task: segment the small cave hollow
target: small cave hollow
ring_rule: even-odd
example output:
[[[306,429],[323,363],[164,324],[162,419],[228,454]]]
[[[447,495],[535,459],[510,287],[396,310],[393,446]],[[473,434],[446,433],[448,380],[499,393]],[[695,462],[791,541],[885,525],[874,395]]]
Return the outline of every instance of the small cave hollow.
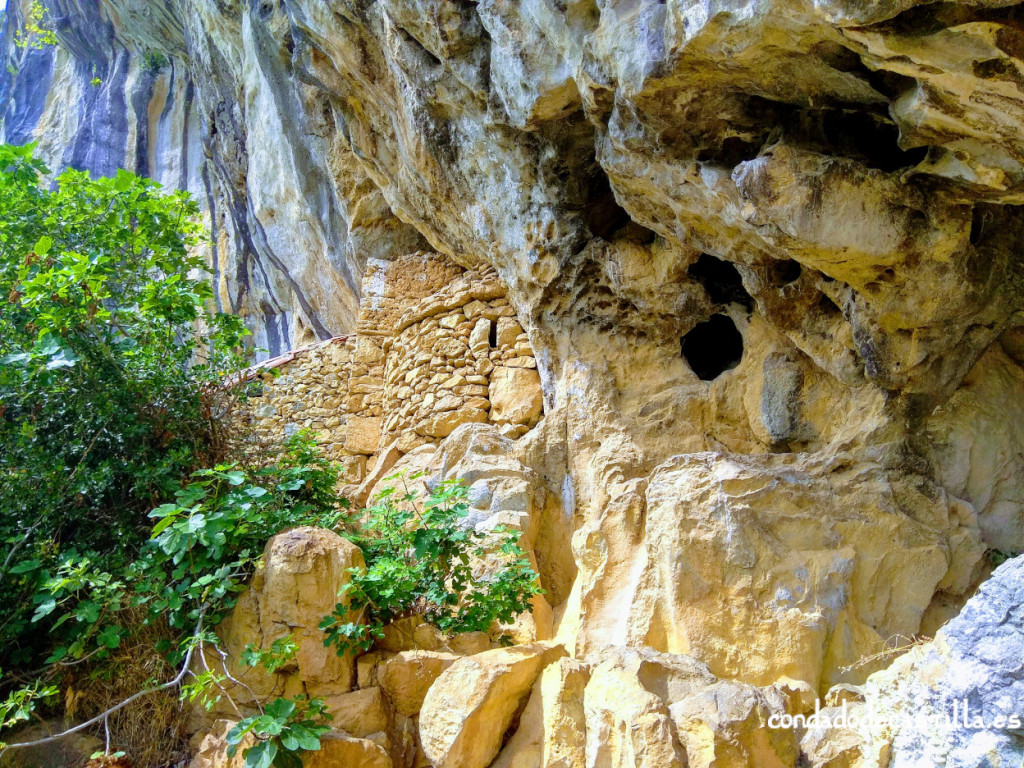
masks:
[[[585,213],[588,227],[592,234],[608,242],[618,239],[623,239],[642,245],[650,245],[656,238],[656,233],[632,220],[626,210],[620,206],[616,200],[607,175],[600,171],[588,181],[586,192]]]
[[[591,181],[587,190],[586,214],[588,227],[594,235],[605,240],[611,240],[613,233],[625,226],[631,221],[626,212],[616,201],[607,176],[599,172]]]
[[[703,381],[712,381],[727,371],[737,367],[741,361],[743,352],[743,337],[731,318],[723,314],[714,314],[706,321],[699,324],[681,338],[681,355],[696,375]]]
[[[698,259],[688,269],[688,275],[701,284],[714,304],[723,305],[734,303],[739,304],[749,313],[754,309],[754,300],[744,288],[741,275],[735,265],[706,253],[702,253]]]
[[[799,262],[792,259],[775,261],[772,265],[772,275],[777,285],[782,286],[789,285],[797,281],[800,277],[802,273],[802,268]]]

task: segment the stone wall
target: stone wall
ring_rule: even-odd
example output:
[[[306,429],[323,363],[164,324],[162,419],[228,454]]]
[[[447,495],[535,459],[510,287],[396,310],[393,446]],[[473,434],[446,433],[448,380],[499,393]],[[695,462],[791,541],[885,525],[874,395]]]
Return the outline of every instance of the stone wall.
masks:
[[[357,333],[311,344],[260,364],[243,374],[251,391],[234,411],[235,429],[261,449],[274,451],[289,436],[304,428],[316,433],[327,457],[344,465],[346,482],[362,482],[369,458],[393,444],[402,454],[447,436],[461,423],[493,422],[505,436],[517,439],[537,424],[542,414],[540,382],[532,349],[495,273],[488,269],[466,270],[438,254],[415,253],[390,261],[371,261],[363,283],[364,296]]]

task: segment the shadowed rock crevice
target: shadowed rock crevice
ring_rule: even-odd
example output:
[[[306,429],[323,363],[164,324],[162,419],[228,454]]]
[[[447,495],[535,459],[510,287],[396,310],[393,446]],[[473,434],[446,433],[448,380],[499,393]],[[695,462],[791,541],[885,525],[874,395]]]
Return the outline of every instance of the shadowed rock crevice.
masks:
[[[883,109],[872,110],[836,108],[793,110],[782,121],[782,135],[787,143],[824,154],[845,157],[859,162],[868,167],[887,172],[913,167],[925,159],[928,149],[924,146],[907,149],[900,148],[900,130]]]
[[[743,286],[742,278],[737,268],[731,263],[704,253],[688,269],[688,275],[702,284],[713,304],[724,305],[734,303],[743,307],[748,313],[753,310],[754,304],[753,299]]]

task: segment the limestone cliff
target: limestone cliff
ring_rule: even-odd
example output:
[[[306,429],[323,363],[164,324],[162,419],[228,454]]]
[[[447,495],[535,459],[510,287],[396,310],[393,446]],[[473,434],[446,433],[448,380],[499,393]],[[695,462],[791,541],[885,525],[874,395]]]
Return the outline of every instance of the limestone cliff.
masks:
[[[61,44],[39,50],[13,44],[29,2],[6,9],[0,105],[5,141],[38,140],[52,167],[133,168],[202,198],[212,235],[210,262],[222,307],[244,314],[269,355],[356,330],[367,265],[433,249],[464,268],[495,270],[525,334],[541,381],[544,419],[524,435],[506,435],[482,418],[393,460],[474,483],[482,518],[512,511],[531,534],[562,659],[545,647],[451,668],[450,685],[478,686],[480,705],[513,717],[489,698],[493,680],[509,680],[537,733],[512,736],[497,765],[789,765],[821,754],[811,742],[756,741],[768,713],[799,708],[888,664],[887,647],[934,631],[958,612],[991,569],[992,554],[1024,550],[1024,257],[1024,12],[1011,0],[928,3],[912,0],[43,0]],[[456,747],[469,738],[436,717],[421,737],[436,765],[463,765]],[[569,756],[552,756],[549,733],[586,732]],[[1019,734],[1010,734],[999,754],[1024,752]],[[426,699],[443,701],[446,671]],[[714,758],[739,742],[747,755]]]

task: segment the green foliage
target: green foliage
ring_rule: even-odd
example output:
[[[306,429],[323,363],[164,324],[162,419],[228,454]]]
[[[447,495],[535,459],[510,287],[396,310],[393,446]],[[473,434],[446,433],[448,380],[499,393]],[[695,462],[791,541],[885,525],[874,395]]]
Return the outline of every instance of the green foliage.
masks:
[[[149,608],[167,619],[173,628],[186,628],[197,622],[201,609],[206,611],[210,623],[217,623],[234,602],[255,565],[267,540],[281,529],[301,525],[333,526],[343,512],[335,508],[334,487],[337,473],[315,453],[315,445],[308,435],[300,432],[289,440],[288,451],[280,463],[268,467],[248,470],[233,464],[195,472],[193,482],[177,493],[175,501],[156,508],[149,515],[155,522],[151,542],[137,568],[137,578],[143,581],[158,573],[159,594],[149,600]]]
[[[149,50],[142,56],[142,68],[151,73],[155,73],[168,66],[170,62],[167,56],[161,52]]]
[[[58,688],[53,685],[46,685],[38,681],[30,685],[11,692],[4,700],[0,701],[0,733],[22,722],[28,721],[35,710],[38,703],[53,699],[58,695]],[[0,750],[6,745],[0,739]]]
[[[235,757],[246,735],[255,737],[255,744],[243,750],[245,768],[301,768],[302,763],[300,755],[304,752],[321,749],[320,738],[331,729],[327,723],[331,718],[322,699],[297,696],[290,699],[278,698],[268,704],[263,713],[244,719],[227,733],[228,757]]]
[[[106,605],[105,591],[117,591],[128,564],[137,556],[148,534],[147,510],[176,491],[183,476],[210,459],[210,422],[202,396],[204,389],[241,365],[238,349],[245,330],[236,316],[207,316],[204,307],[213,294],[202,273],[203,262],[194,252],[200,240],[196,206],[185,193],[165,193],[154,183],[122,171],[109,180],[68,169],[51,183],[31,147],[0,146],[0,552],[0,601],[7,609],[0,621],[0,663],[12,668],[37,663],[53,651],[53,637],[90,637],[87,627],[103,624],[95,599]],[[115,647],[122,630],[104,625],[103,644]],[[64,642],[70,652],[86,647]]]
[[[274,673],[294,659],[298,646],[290,633],[273,641],[270,648],[266,650],[261,649],[251,644],[247,645],[242,655],[242,662],[251,667],[262,666],[268,673]]]
[[[288,699],[278,698],[271,702],[257,715],[243,720],[228,733],[229,756],[234,757],[246,736],[251,735],[256,742],[243,750],[245,768],[265,768],[272,765],[284,768],[300,768],[301,752],[320,749],[320,737],[331,729],[327,723],[331,718],[324,701],[316,698],[309,700],[301,696]],[[269,649],[264,650],[248,644],[242,656],[243,662],[253,667],[260,666],[272,674],[294,659],[298,647],[291,634],[275,639]]]
[[[49,13],[39,0],[34,0],[29,5],[25,14],[23,28],[16,32],[14,40],[15,46],[20,49],[33,49],[40,50],[46,47],[58,45],[58,40],[55,33],[49,25]]]
[[[993,567],[997,567],[1010,560],[1020,556],[1020,552],[995,549],[988,549],[985,553]]]
[[[287,452],[279,463],[260,468],[223,465],[194,472],[190,483],[176,493],[174,501],[158,506],[148,516],[154,521],[150,536],[139,555],[115,577],[88,557],[70,553],[61,554],[55,572],[46,572],[32,601],[35,607],[31,623],[47,620],[51,649],[47,663],[99,655],[118,647],[131,628],[119,617],[144,608],[144,622],[164,621],[183,638],[178,646],[161,648],[179,659],[201,617],[207,626],[216,625],[234,603],[257,564],[267,540],[281,529],[301,525],[333,525],[341,514],[329,494],[337,476],[315,452],[310,435],[300,433],[290,439]],[[284,654],[287,645],[276,649]]]
[[[88,659],[98,665],[136,629],[141,611],[142,623],[169,623],[173,637],[152,649],[166,654],[173,663],[179,664],[189,648],[218,641],[209,628],[219,622],[253,573],[268,539],[282,529],[302,525],[333,526],[345,512],[333,495],[337,473],[317,452],[311,436],[301,431],[290,439],[285,453],[276,464],[259,468],[230,464],[193,472],[191,483],[178,491],[174,501],[159,506],[150,513],[153,524],[149,538],[136,558],[118,571],[106,570],[88,556],[62,552],[53,571],[36,562],[24,567],[40,571],[31,622],[48,626],[50,653],[44,678],[28,687],[14,691],[0,707],[6,726],[24,719],[34,703],[57,692],[52,684],[66,664]],[[304,729],[325,712],[321,703],[311,702],[292,708],[280,733],[263,732],[268,721],[253,721],[254,734],[267,738],[286,754],[293,738],[308,744]],[[182,686],[182,699],[212,705],[226,676],[210,670],[192,673],[192,681]],[[248,650],[246,660],[274,672],[293,658],[297,647],[290,636],[277,639],[267,651]]]
[[[530,599],[541,592],[536,575],[518,542],[518,532],[501,528],[483,534],[461,523],[468,513],[467,488],[456,480],[440,483],[430,494],[419,512],[415,491],[400,496],[394,488],[385,489],[366,512],[367,522],[362,531],[351,538],[362,548],[367,564],[366,570],[352,569],[352,578],[340,595],[349,602],[340,602],[333,613],[322,621],[319,628],[326,633],[325,645],[334,644],[339,654],[359,649],[368,651],[383,634],[383,626],[397,619],[419,614],[446,632],[488,631],[496,621],[508,623],[530,607]],[[489,554],[500,561],[500,565],[489,570],[483,567],[482,558]]]

